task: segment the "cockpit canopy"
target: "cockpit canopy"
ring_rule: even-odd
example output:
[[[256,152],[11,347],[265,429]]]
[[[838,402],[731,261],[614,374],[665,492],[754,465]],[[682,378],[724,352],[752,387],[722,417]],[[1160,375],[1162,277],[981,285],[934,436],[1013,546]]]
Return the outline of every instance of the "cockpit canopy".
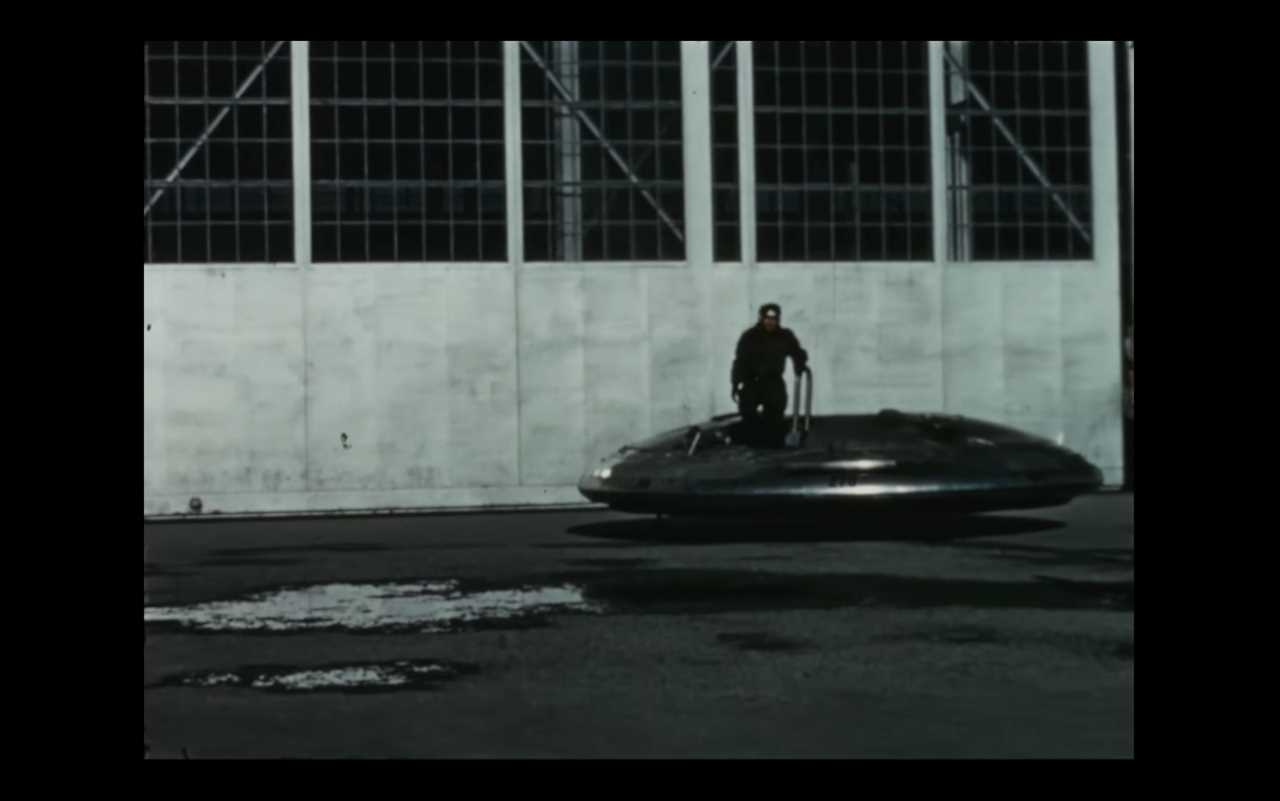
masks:
[[[623,446],[622,451],[635,450],[645,452],[689,451],[696,439],[698,452],[705,449],[730,445],[735,442],[736,424],[742,419],[736,413],[714,417],[709,421],[696,425],[690,425],[668,430],[641,441]]]
[[[958,416],[911,414],[890,410],[884,410],[876,414],[823,416],[811,418],[810,431],[805,432],[801,447],[834,451],[860,451],[874,447],[902,446],[903,438],[943,445],[977,445],[1052,444],[1046,440],[1008,427]],[[623,446],[622,451],[660,452],[702,452],[741,443],[740,415],[728,414],[715,417],[703,423],[674,428],[637,442]]]

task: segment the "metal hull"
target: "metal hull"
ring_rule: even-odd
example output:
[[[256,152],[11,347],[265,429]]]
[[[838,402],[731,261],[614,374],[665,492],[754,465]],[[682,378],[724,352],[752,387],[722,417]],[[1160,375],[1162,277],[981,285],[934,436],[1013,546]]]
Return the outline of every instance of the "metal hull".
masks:
[[[833,497],[819,495],[711,495],[691,493],[635,493],[582,490],[582,494],[593,502],[602,503],[617,511],[642,514],[704,515],[751,515],[774,512],[789,513],[803,512],[823,515],[841,513],[879,513],[964,514],[994,511],[1042,508],[1066,505],[1079,495],[1094,491],[1096,486],[1078,485],[1074,487],[1060,487],[1047,491],[1034,489],[923,493],[912,495],[892,495]]]
[[[968,418],[883,412],[878,415],[815,417],[799,448],[753,449],[733,441],[739,418],[729,415],[662,435],[638,446],[628,446],[579,481],[579,491],[588,499],[625,512],[660,514],[721,514],[882,512],[889,513],[963,513],[1058,506],[1102,486],[1101,472],[1077,454],[1048,441],[1016,430]]]

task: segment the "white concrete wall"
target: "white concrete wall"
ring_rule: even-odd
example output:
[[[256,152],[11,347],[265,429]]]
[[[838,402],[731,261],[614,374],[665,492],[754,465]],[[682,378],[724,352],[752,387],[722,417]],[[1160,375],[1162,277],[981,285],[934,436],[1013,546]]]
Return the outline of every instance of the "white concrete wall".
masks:
[[[153,515],[183,512],[190,497],[201,496],[206,513],[574,502],[572,486],[584,468],[625,441],[732,409],[728,379],[734,343],[762,301],[777,300],[813,358],[816,413],[875,411],[882,408],[960,413],[1006,422],[1062,441],[1105,469],[1109,483],[1121,481],[1119,325],[1115,272],[1092,264],[1010,264],[994,265],[714,265],[711,318],[699,316],[689,268],[606,265],[526,267],[516,299],[512,268],[503,266],[357,265],[314,267],[304,283],[298,268],[147,268],[143,287],[148,331],[144,333],[144,512]]]
[[[707,239],[691,227],[688,264],[410,264],[144,266],[144,335],[144,515],[184,514],[190,497],[200,496],[205,514],[573,503],[582,500],[573,487],[582,470],[627,440],[731,410],[729,375],[734,343],[763,301],[777,301],[813,358],[816,414],[872,412],[881,408],[958,413],[1006,422],[1064,442],[1103,468],[1108,484],[1122,481],[1120,310],[1113,116],[1094,113],[1096,260],[1067,263],[883,263],[711,264]],[[1112,76],[1104,44],[1092,45],[1094,109],[1114,107]],[[685,54],[690,63],[706,63],[703,43]],[[700,84],[686,82],[686,101],[696,97]],[[690,189],[691,210],[707,199]]]

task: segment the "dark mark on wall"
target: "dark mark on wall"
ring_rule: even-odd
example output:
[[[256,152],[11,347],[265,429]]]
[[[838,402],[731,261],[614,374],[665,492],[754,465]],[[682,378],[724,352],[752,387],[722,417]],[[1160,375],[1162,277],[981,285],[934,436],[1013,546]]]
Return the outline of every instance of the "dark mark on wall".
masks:
[[[343,449],[350,449],[351,446],[348,440],[348,436],[345,432],[341,434],[340,439]]]

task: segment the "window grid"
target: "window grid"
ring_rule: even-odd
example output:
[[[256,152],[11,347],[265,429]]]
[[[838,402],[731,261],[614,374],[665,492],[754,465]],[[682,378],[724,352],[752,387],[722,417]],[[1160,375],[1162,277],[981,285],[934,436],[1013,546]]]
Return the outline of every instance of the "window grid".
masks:
[[[932,256],[928,114],[926,43],[918,42],[755,42],[758,258],[762,260],[930,260]]]
[[[1088,79],[1084,42],[944,42],[947,91],[947,127],[953,140],[948,148],[949,255],[953,259],[1034,260],[1092,258],[1090,137],[1089,132]]]
[[[289,50],[284,42],[145,42],[144,53],[144,263],[272,262],[293,260],[292,181]],[[191,153],[172,183],[165,179]]]
[[[314,261],[506,261],[502,55],[500,42],[316,42],[311,46],[313,206]]]
[[[522,120],[525,206],[524,233],[526,260],[684,260],[683,169],[679,43],[675,42],[521,42]]]
[[[709,51],[711,75],[712,137],[712,175],[714,206],[713,219],[713,257],[715,261],[738,261],[741,257],[741,224],[739,200],[740,180],[738,173],[737,64],[736,41],[712,42]]]

